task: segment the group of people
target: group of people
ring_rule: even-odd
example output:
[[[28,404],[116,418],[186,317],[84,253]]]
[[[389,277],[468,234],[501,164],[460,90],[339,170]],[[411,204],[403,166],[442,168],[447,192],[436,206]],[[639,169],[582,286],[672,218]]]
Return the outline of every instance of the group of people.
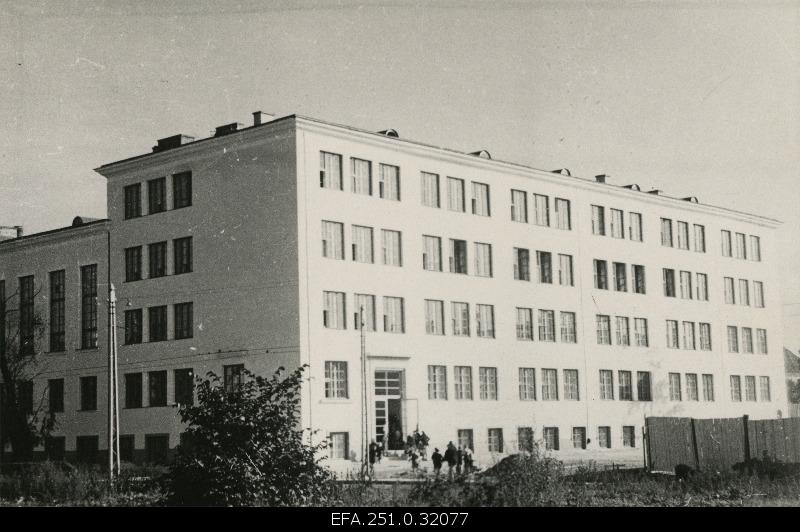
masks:
[[[441,469],[444,462],[448,465],[448,476],[451,481],[454,477],[454,474],[461,475],[462,473],[467,474],[471,472],[473,468],[473,458],[472,449],[467,446],[462,447],[460,444],[457,448],[451,440],[446,447],[444,455],[440,453],[438,448],[435,448],[431,458],[434,468],[434,472],[437,477],[441,474]]]

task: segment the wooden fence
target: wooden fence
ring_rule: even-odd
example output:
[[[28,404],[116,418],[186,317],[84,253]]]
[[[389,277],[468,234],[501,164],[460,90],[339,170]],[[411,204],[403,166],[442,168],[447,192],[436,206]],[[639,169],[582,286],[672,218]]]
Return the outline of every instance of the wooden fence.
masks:
[[[746,416],[740,418],[704,419],[661,417],[646,417],[646,452],[648,468],[652,471],[662,471],[673,472],[678,464],[684,464],[696,469],[729,470],[735,465],[753,458],[761,459],[766,455],[773,459],[788,463],[800,463],[800,418],[793,418],[762,420],[751,420]]]

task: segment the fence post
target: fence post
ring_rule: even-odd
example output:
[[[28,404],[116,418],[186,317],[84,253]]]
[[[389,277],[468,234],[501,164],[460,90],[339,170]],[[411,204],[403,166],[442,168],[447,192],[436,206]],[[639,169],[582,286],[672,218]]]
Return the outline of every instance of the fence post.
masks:
[[[691,429],[693,452],[695,460],[695,469],[699,471],[700,469],[700,459],[698,449],[695,420],[694,418],[691,418]]]
[[[745,464],[749,462],[751,458],[749,440],[749,415],[744,415],[742,419],[743,421],[744,450],[744,458]]]

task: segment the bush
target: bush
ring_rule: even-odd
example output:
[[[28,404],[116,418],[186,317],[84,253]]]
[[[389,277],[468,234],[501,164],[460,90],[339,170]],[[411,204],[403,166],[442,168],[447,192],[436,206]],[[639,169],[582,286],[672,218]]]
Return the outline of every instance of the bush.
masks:
[[[323,446],[304,443],[304,432],[300,427],[300,390],[303,367],[282,378],[282,367],[270,379],[257,376],[245,370],[242,384],[234,392],[226,392],[218,376],[210,372],[206,380],[198,380],[198,405],[183,406],[180,411],[182,421],[188,425],[178,449],[176,461],[170,469],[169,488],[171,504],[212,506],[267,505],[308,505],[321,500],[333,479],[315,455]]]

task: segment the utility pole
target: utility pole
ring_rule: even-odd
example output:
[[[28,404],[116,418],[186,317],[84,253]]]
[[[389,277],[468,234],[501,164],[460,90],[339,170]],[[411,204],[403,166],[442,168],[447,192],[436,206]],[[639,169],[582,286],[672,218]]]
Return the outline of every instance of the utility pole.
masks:
[[[362,304],[359,309],[360,348],[361,374],[361,381],[362,385],[361,389],[362,415],[362,475],[366,476],[369,472],[369,440],[368,417],[367,379],[365,341],[364,320],[364,308]]]
[[[108,361],[108,453],[109,480],[112,484],[120,472],[119,439],[118,385],[117,340],[116,313],[116,296],[113,284],[109,284],[109,308],[108,341],[109,356]]]

